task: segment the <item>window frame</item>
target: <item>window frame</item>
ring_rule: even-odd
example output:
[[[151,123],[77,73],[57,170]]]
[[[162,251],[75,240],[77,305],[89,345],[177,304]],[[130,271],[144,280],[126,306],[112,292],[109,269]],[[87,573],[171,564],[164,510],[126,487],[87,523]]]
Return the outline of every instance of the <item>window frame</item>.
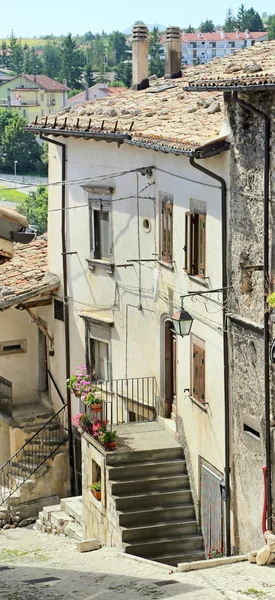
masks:
[[[107,263],[113,263],[113,253],[112,234],[111,211],[111,200],[96,200],[92,198],[89,198],[89,219],[90,241],[90,257],[92,260],[101,261]],[[95,213],[97,212],[104,213],[108,213],[108,240],[109,252],[107,258],[97,256],[96,239],[96,232],[95,230],[96,226]]]
[[[2,356],[14,354],[26,353],[27,351],[27,341],[28,340],[24,339],[17,340],[12,340],[0,342],[0,356]]]
[[[99,338],[90,337],[90,368],[91,376],[93,381],[110,381],[110,346],[108,341],[97,339]],[[106,377],[104,379],[100,378],[99,369],[99,360],[100,356],[99,349],[99,344],[104,344],[105,347],[106,355],[104,358],[104,368]],[[93,371],[94,370],[95,374],[93,377]]]
[[[160,195],[160,260],[167,264],[171,264],[173,261],[173,195],[168,193],[161,192]],[[169,231],[168,222],[170,218],[170,241],[168,235]],[[164,223],[166,226],[165,228]]]
[[[185,254],[184,259],[184,269],[187,274],[192,276],[196,276],[204,280],[206,276],[206,214],[198,211],[199,210],[185,211],[185,239],[184,250]]]
[[[204,406],[206,404],[205,393],[205,349],[202,344],[197,340],[192,339],[191,346],[191,380],[192,390],[191,397],[199,403]],[[200,356],[201,358],[201,365],[200,362]]]

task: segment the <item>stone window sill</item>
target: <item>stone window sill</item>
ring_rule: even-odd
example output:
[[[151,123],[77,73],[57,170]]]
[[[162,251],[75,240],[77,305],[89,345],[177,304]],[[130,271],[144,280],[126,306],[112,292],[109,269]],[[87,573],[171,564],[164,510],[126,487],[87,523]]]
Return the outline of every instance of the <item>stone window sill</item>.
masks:
[[[207,409],[206,404],[209,404],[207,403],[203,403],[194,398],[195,397],[189,396],[190,399],[193,404],[194,404],[204,412],[207,413]]]
[[[114,270],[114,264],[108,261],[100,259],[87,258],[86,260],[88,264],[90,271],[93,271],[96,267],[100,267],[107,271],[108,274],[112,275]]]
[[[171,271],[174,271],[174,261],[168,262],[162,261],[164,260],[159,259],[158,261],[159,265],[168,269]]]
[[[102,502],[103,501],[98,501],[93,495],[91,491],[89,491],[90,499],[90,501],[100,513],[104,515],[106,511],[105,512],[105,507]]]
[[[205,280],[207,279],[205,278],[193,275],[187,274],[188,275],[188,279],[193,282],[199,284],[204,287],[207,288],[209,288],[209,282]]]

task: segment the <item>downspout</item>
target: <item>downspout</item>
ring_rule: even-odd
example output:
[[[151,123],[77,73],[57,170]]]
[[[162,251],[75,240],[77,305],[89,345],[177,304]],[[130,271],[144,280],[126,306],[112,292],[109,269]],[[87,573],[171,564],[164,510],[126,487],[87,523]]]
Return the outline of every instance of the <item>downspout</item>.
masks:
[[[40,139],[60,147],[62,151],[62,170],[61,177],[62,181],[61,204],[61,235],[62,257],[63,280],[64,300],[64,318],[65,340],[65,352],[66,374],[66,382],[70,377],[70,332],[69,327],[68,288],[67,267],[66,244],[66,173],[66,145],[62,143],[44,136],[40,132]],[[73,448],[72,428],[71,409],[71,398],[70,391],[67,387],[66,397],[67,401],[68,436],[69,455],[70,481],[71,495],[75,495],[75,476],[74,471]]]
[[[227,321],[226,309],[227,303],[227,197],[226,181],[223,178],[195,162],[191,156],[190,161],[191,166],[217,181],[221,184],[221,206],[222,228],[222,271],[223,305],[223,346],[224,380],[224,402],[225,420],[224,424],[225,428],[225,465],[224,469],[225,485],[225,518],[226,540],[226,556],[231,556],[231,534],[230,511],[230,414],[229,391],[229,377],[228,354],[228,344]]]
[[[272,490],[271,467],[271,443],[270,420],[270,388],[269,365],[269,311],[267,302],[267,298],[269,291],[269,185],[270,163],[270,120],[266,113],[261,110],[256,108],[238,97],[237,92],[232,92],[232,99],[244,109],[251,112],[264,120],[264,367],[265,397],[265,433],[266,441],[267,495],[267,529],[272,529]]]

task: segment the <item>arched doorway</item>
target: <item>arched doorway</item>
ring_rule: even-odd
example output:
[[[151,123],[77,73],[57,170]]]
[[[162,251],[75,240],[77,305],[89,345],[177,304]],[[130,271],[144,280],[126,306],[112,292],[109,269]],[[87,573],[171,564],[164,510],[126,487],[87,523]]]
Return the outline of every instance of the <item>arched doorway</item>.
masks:
[[[164,342],[164,347],[163,351],[164,359],[164,384],[163,388],[164,394],[164,413],[165,418],[171,418],[173,412],[173,405],[176,406],[176,335],[173,329],[173,325],[171,319],[165,319],[163,324],[164,328],[164,334],[163,338]]]

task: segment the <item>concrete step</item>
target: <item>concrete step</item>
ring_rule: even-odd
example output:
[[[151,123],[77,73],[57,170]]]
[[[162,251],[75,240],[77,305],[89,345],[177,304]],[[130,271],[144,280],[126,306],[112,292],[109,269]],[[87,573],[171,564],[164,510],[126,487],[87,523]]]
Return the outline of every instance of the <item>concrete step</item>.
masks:
[[[22,426],[21,429],[25,432],[31,434],[36,432],[40,429],[45,425],[46,425],[48,421],[40,421],[42,422],[37,422],[30,424]],[[47,431],[55,431],[61,428],[60,422],[51,422],[47,427]]]
[[[64,531],[65,535],[69,536],[67,537],[73,538],[79,541],[83,540],[83,530],[82,526],[78,523],[74,522],[70,522],[65,526]]]
[[[125,512],[119,512],[119,525],[123,527],[135,527],[161,523],[161,522],[180,521],[187,519],[192,521],[195,517],[195,510],[193,504],[186,504],[185,506],[165,507],[167,508],[159,507],[152,507],[151,510],[145,510]]]
[[[43,507],[42,514],[43,512],[43,519],[45,519],[45,521],[50,521],[50,514],[54,512],[58,512],[60,509],[60,504],[53,504],[55,505],[50,505]]]
[[[178,567],[177,566],[182,562],[184,563],[189,562],[204,560],[206,559],[204,551],[198,550],[190,553],[181,554],[175,553],[171,553],[168,555],[164,555],[154,558],[155,561],[160,563]]]
[[[143,509],[147,510],[151,507],[174,507],[186,504],[190,505],[192,502],[192,495],[190,490],[183,489],[170,492],[160,492],[156,491],[135,495],[120,497],[115,497],[116,507],[117,510],[122,512],[127,511],[131,511],[135,506],[135,509]]]
[[[139,462],[140,463],[165,460],[174,460],[184,458],[183,449],[179,445],[174,447],[149,450],[145,450],[135,451],[129,452],[119,451],[112,453],[108,453],[106,456],[106,465],[117,465],[121,466]]]
[[[203,537],[197,533],[193,535],[179,536],[172,536],[164,537],[160,539],[151,541],[146,541],[138,543],[123,543],[123,550],[127,553],[146,558],[150,558],[151,560],[155,560],[159,557],[167,555],[167,557],[170,553],[185,554],[191,554],[194,550],[198,551],[199,550],[203,551]]]
[[[113,495],[121,497],[136,493],[143,493],[146,491],[167,491],[186,489],[190,489],[188,475],[185,474],[179,475],[160,477],[158,475],[138,480],[139,481],[131,480],[127,481],[111,482]]]
[[[109,474],[109,480],[121,481],[143,479],[143,477],[158,475],[162,476],[180,474],[186,473],[186,464],[185,460],[179,459],[167,461],[151,461],[143,463],[133,463],[128,466],[127,465],[119,466],[121,465],[108,466]]]
[[[59,529],[64,529],[64,528],[68,523],[72,521],[72,518],[69,516],[62,510],[58,510],[56,511],[50,512],[49,517],[49,521],[53,526],[58,528]]]
[[[61,499],[60,504],[62,510],[80,524],[82,523],[82,496],[78,496],[80,497],[73,497]]]
[[[162,539],[166,537],[181,536],[196,534],[198,533],[198,528],[196,520],[190,521],[186,520],[185,522],[164,522],[149,526],[147,525],[142,527],[124,528],[122,530],[122,541],[129,543],[136,543],[144,541],[153,541],[157,539]]]

